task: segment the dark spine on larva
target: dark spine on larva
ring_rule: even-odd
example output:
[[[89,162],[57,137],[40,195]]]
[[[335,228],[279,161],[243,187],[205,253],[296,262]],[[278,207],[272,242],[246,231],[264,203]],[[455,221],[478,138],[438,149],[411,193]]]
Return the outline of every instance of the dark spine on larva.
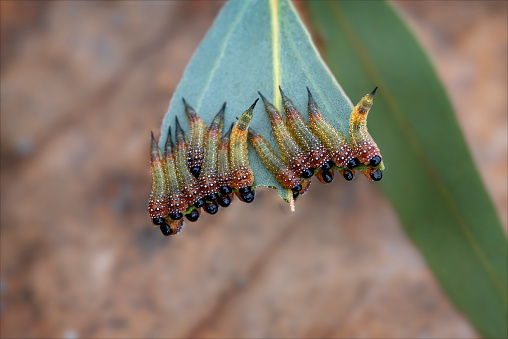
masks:
[[[167,199],[167,190],[165,172],[164,166],[162,160],[162,156],[152,133],[151,136],[151,166],[152,186],[148,204],[148,211],[151,219],[158,218],[164,219],[168,216]]]
[[[204,154],[204,145],[206,132],[207,130],[205,122],[203,120],[196,112],[184,99],[182,99],[185,107],[185,111],[189,125],[190,133],[188,148],[187,153],[187,160],[188,166],[192,174],[197,177],[201,170],[203,162]]]
[[[205,149],[203,166],[199,178],[200,188],[205,196],[220,192],[219,191],[218,172],[218,149],[220,141],[220,136],[222,132],[225,108],[225,102],[224,104],[213,120],[207,132],[205,140]]]
[[[365,165],[369,165],[372,158],[376,156],[382,157],[381,156],[379,149],[367,129],[367,116],[373,104],[373,99],[376,88],[373,92],[364,96],[354,108],[351,114],[349,122],[349,133],[352,150],[361,163]]]
[[[314,133],[326,147],[333,161],[338,167],[347,168],[347,164],[354,156],[353,152],[346,138],[324,119],[317,104],[313,98],[309,89],[307,87],[308,95],[308,102],[309,124]]]
[[[299,176],[276,154],[268,142],[260,135],[256,133],[253,129],[249,128],[248,133],[249,140],[253,146],[256,152],[264,165],[284,188],[292,189],[302,184]]]
[[[174,145],[172,139],[171,131],[171,127],[169,127],[166,141],[165,146],[165,154],[164,158],[165,162],[165,167],[166,181],[168,200],[168,209],[169,213],[182,213],[186,211],[188,205],[186,200],[182,192],[182,188],[178,179],[177,172],[176,161],[174,153]]]
[[[257,102],[256,100],[253,105],[242,114],[234,126],[230,137],[229,150],[229,156],[232,175],[232,188],[239,189],[245,187],[249,187],[253,184],[254,178],[253,173],[248,160],[247,137],[247,130],[253,115],[253,110]]]
[[[201,193],[197,179],[191,174],[187,164],[187,144],[185,135],[179,123],[178,118],[176,118],[176,131],[175,135],[176,139],[175,151],[177,174],[178,180],[184,196],[189,204],[192,205],[200,199],[203,198],[203,194]]]
[[[233,125],[231,126],[224,136],[222,138],[219,144],[218,151],[218,175],[219,187],[230,187],[231,183],[232,175],[230,168],[229,153],[229,146],[230,136],[232,131]]]
[[[331,160],[327,150],[317,136],[313,133],[305,120],[289,98],[284,93],[280,87],[279,87],[282,99],[283,106],[286,117],[287,125],[291,133],[297,142],[309,157],[310,166],[315,169],[319,169],[330,160]]]
[[[270,121],[273,133],[280,151],[282,158],[293,170],[299,176],[310,167],[308,156],[307,156],[305,151],[300,147],[287,128],[286,123],[284,119],[274,105],[267,100],[260,92],[258,92],[263,101],[267,115]]]

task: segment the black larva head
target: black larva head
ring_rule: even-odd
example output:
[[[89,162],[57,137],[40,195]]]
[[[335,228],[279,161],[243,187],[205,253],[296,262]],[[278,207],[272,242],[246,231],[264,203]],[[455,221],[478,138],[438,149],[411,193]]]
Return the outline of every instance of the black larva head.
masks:
[[[333,181],[333,177],[331,173],[328,171],[323,171],[321,174],[321,175],[323,179],[326,183],[331,183]]]
[[[359,164],[359,160],[356,158],[351,159],[347,164],[347,167],[350,169],[352,169],[358,166]]]
[[[198,220],[200,215],[199,211],[197,209],[193,209],[190,213],[185,215],[185,216],[189,221],[194,222]]]
[[[354,174],[350,171],[348,170],[346,170],[342,172],[342,174],[345,180],[350,181],[354,178]]]
[[[232,193],[232,191],[231,187],[227,186],[222,186],[220,189],[220,194],[222,195],[226,195]]]
[[[306,169],[306,170],[302,172],[301,176],[306,179],[311,178],[314,173],[313,174],[313,169],[311,168],[310,168]]]
[[[218,204],[222,207],[227,207],[231,204],[231,200],[229,196],[227,195],[221,195],[217,200]]]
[[[299,195],[299,191],[293,191],[293,199],[296,200],[296,199]]]
[[[161,225],[165,223],[165,219],[163,218],[153,218],[152,221],[154,225]]]
[[[163,235],[168,236],[172,234],[172,230],[170,226],[168,224],[164,223],[160,225],[160,229]]]
[[[325,171],[331,169],[331,166],[328,162],[326,163],[321,166],[321,170]]]
[[[378,181],[382,179],[382,171],[380,169],[376,169],[376,170],[370,173],[371,179],[374,181]]]
[[[218,194],[216,193],[211,193],[213,194],[206,195],[205,198],[208,201],[213,201],[217,199],[218,198]]]
[[[202,198],[198,200],[194,203],[194,207],[198,208],[202,207],[205,203],[205,199],[203,198]]]
[[[170,213],[169,216],[172,220],[178,220],[182,218],[183,216],[183,214],[179,212],[173,212],[175,213]]]
[[[214,201],[210,203],[205,203],[204,208],[207,213],[212,214],[212,215],[217,213],[219,208],[217,204],[218,203]]]
[[[201,169],[201,167],[197,166],[195,166],[190,169],[192,175],[197,178],[199,177]]]
[[[247,203],[251,203],[254,199],[255,195],[255,192],[253,191],[249,191],[249,192],[241,194],[240,193],[241,199],[241,200]]]
[[[239,188],[238,191],[241,194],[245,194],[251,191],[251,187],[250,186],[246,186],[246,187]]]
[[[302,190],[302,186],[300,185],[297,186],[291,189],[293,192],[298,192]]]
[[[372,157],[370,160],[370,165],[373,166],[378,166],[381,162],[381,157],[376,155],[377,156]]]

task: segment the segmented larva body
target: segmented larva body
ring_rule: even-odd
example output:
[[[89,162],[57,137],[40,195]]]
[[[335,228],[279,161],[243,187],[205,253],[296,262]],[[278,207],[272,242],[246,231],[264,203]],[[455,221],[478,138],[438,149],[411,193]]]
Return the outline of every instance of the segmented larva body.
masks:
[[[329,154],[322,142],[314,134],[300,113],[289,98],[284,93],[280,87],[279,87],[281,95],[288,128],[295,139],[302,149],[307,152],[311,168],[319,169],[328,163],[331,159]]]
[[[175,156],[173,152],[174,148],[171,133],[171,127],[169,127],[165,147],[165,156],[164,154],[165,169],[167,192],[168,212],[171,219],[176,220],[180,219],[187,208],[188,204],[182,192],[182,188],[178,180]]]
[[[282,157],[283,159],[298,176],[304,176],[308,177],[312,176],[312,172],[309,170],[310,166],[309,160],[307,154],[297,143],[287,128],[286,123],[284,119],[274,105],[267,100],[260,92],[258,92],[264,103],[266,113],[270,121],[273,133]]]
[[[196,178],[190,173],[187,163],[187,145],[185,135],[179,123],[178,118],[176,118],[176,138],[175,153],[177,173],[177,177],[183,194],[189,205],[194,205],[197,207],[201,207],[204,203],[203,195],[199,187],[199,184]]]
[[[250,128],[249,127],[248,134],[249,140],[253,146],[265,167],[269,170],[283,187],[290,189],[298,188],[297,191],[302,190],[300,177],[276,154],[268,142],[260,135]]]
[[[331,158],[338,167],[347,168],[349,163],[354,157],[353,152],[346,138],[324,119],[309,89],[307,87],[308,95],[308,102],[309,124],[312,130],[325,146],[329,153]]]
[[[373,98],[377,88],[372,92],[363,97],[360,101],[354,108],[351,114],[349,122],[349,132],[351,145],[354,153],[361,163],[365,165],[376,166],[381,163],[381,155],[379,149],[367,129],[367,118],[369,111],[373,104]]]
[[[190,130],[190,134],[188,147],[187,154],[187,160],[190,171],[196,178],[199,176],[203,163],[204,153],[204,147],[205,137],[207,130],[205,122],[203,120],[196,112],[184,99],[182,99],[185,107],[185,111],[188,121]]]
[[[252,106],[243,113],[233,127],[230,137],[229,148],[229,158],[231,169],[232,177],[231,186],[236,189],[249,188],[253,184],[254,178],[253,173],[248,160],[247,137],[247,130],[253,115],[253,110],[258,100],[258,98]]]
[[[219,144],[218,151],[218,183],[220,195],[217,201],[220,206],[224,207],[228,207],[232,202],[234,196],[232,193],[231,183],[232,179],[232,175],[230,170],[229,155],[229,144],[231,132],[232,132],[233,124],[222,138]]]
[[[230,170],[229,153],[229,143],[233,125],[231,127],[227,132],[222,138],[219,144],[218,151],[218,176],[219,188],[226,187],[231,187],[232,174]]]
[[[215,200],[219,191],[218,164],[218,149],[224,122],[225,102],[224,104],[213,120],[207,132],[205,140],[205,149],[203,167],[199,179],[200,188],[204,195],[207,196],[207,200]]]
[[[148,204],[148,210],[150,217],[155,225],[162,225],[165,219],[168,215],[167,202],[167,189],[165,173],[165,167],[162,161],[162,155],[155,141],[153,133],[151,135],[151,166],[152,186]]]

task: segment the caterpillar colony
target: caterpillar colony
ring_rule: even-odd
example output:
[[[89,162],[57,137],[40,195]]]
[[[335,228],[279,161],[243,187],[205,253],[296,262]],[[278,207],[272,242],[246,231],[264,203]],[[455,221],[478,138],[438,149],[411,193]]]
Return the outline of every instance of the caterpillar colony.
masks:
[[[377,87],[370,93],[364,96],[350,114],[348,139],[324,119],[308,87],[308,123],[279,86],[285,116],[259,92],[279,150],[280,156],[264,138],[249,126],[257,99],[223,135],[226,102],[220,109],[207,129],[205,122],[183,98],[190,134],[188,140],[176,117],[175,122],[175,144],[172,139],[171,126],[168,130],[164,153],[159,149],[152,132],[151,137],[151,164],[152,186],[148,204],[148,212],[153,224],[159,227],[165,236],[178,234],[183,226],[183,217],[192,222],[199,219],[202,209],[209,214],[217,213],[220,206],[224,208],[231,204],[235,195],[243,202],[250,203],[256,197],[253,189],[254,175],[249,163],[247,141],[251,143],[262,163],[282,186],[291,191],[293,200],[306,192],[313,176],[326,185],[334,180],[334,170],[338,170],[344,179],[351,181],[355,175],[355,168],[361,168],[361,172],[371,181],[381,180],[384,167],[380,151],[367,129],[367,116],[372,106]]]

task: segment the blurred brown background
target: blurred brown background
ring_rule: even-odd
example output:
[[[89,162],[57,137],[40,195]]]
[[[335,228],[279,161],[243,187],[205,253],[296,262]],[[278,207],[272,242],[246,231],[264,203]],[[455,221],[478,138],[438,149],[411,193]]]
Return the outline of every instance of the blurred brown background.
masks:
[[[157,131],[171,96],[189,59],[223,4],[219,2],[15,2],[1,1],[1,168],[1,249],[0,318],[1,337],[442,337],[477,337],[477,333],[443,293],[416,248],[408,241],[391,206],[374,184],[359,176],[352,184],[339,179],[327,187],[316,182],[307,194],[299,199],[295,214],[269,189],[259,189],[255,201],[249,205],[238,202],[214,216],[205,215],[196,223],[187,225],[179,236],[167,238],[151,226],[145,207],[150,187],[149,166],[149,130]],[[395,3],[429,52],[448,91],[480,172],[507,229],[507,2],[414,2]]]

